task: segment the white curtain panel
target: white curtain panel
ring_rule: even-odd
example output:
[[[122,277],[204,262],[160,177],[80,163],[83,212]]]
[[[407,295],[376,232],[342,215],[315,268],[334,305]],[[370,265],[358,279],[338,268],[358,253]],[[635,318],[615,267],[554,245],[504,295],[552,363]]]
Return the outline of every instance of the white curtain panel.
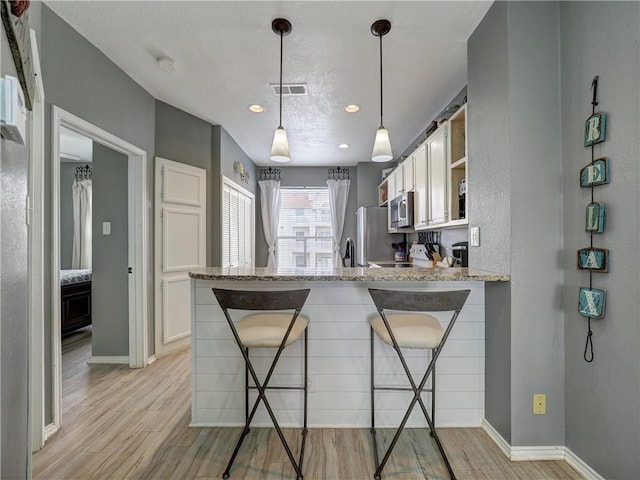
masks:
[[[339,180],[329,179],[326,182],[328,187],[332,226],[332,232],[334,243],[334,263],[335,267],[341,267],[340,243],[342,236],[350,183],[350,179],[343,179]]]
[[[261,209],[264,234],[268,247],[268,268],[273,268],[277,266],[275,254],[275,247],[277,236],[277,231],[279,222],[280,204],[280,181],[274,180],[259,180],[259,185],[261,193]]]
[[[89,179],[79,180],[75,180],[72,187],[73,201],[73,226],[74,230],[73,235],[72,269],[92,269],[92,180]]]

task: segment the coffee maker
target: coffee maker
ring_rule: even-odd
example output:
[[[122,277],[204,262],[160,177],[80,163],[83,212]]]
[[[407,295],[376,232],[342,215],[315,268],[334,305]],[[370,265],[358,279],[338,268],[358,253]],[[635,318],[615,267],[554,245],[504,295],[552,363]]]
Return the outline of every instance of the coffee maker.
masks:
[[[452,255],[454,259],[454,266],[468,267],[468,241],[459,242],[452,245]]]

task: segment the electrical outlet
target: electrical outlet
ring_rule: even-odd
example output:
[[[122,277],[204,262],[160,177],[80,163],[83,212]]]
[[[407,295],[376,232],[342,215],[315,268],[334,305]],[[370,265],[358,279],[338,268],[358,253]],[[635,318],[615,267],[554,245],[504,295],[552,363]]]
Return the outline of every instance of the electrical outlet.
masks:
[[[533,414],[540,415],[546,415],[546,394],[533,394]]]

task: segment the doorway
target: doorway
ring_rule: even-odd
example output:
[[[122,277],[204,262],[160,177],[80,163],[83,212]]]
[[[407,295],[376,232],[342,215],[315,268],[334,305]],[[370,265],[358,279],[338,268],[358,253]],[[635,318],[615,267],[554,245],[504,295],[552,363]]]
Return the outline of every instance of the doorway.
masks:
[[[60,157],[61,153],[60,140],[61,129],[65,129],[88,138],[99,147],[105,147],[126,157],[127,185],[127,230],[126,265],[128,269],[126,287],[128,294],[128,304],[126,308],[128,323],[128,355],[111,359],[102,357],[101,362],[126,363],[132,368],[143,368],[148,362],[147,311],[147,265],[148,239],[147,222],[145,206],[147,197],[146,166],[146,152],[139,148],[54,105],[52,127],[52,195],[51,202],[52,212],[51,245],[53,254],[51,264],[51,317],[52,323],[51,334],[52,356],[52,404],[53,420],[52,425],[46,428],[48,434],[55,432],[61,425],[62,366],[61,359],[61,291],[60,272],[61,268],[60,249],[61,238],[60,223]],[[105,231],[101,222],[99,231]],[[43,372],[43,382],[47,372]]]
[[[61,300],[60,311],[61,317],[62,371],[63,381],[70,374],[69,357],[75,357],[73,364],[84,364],[90,360],[92,353],[93,322],[92,307],[95,299],[92,293],[99,290],[92,288],[94,237],[92,217],[94,213],[93,200],[101,197],[93,195],[93,166],[94,145],[91,139],[61,126],[60,131],[60,199],[59,203],[60,233],[60,268]],[[126,248],[124,255],[126,262]]]

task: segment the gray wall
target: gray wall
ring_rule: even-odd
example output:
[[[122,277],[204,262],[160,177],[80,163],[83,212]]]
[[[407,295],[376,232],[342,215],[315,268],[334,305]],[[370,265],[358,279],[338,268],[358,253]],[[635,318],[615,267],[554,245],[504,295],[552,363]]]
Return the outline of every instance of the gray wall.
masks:
[[[511,287],[509,282],[485,282],[485,418],[503,437],[506,441],[512,444],[511,413]]]
[[[93,150],[92,253],[92,356],[129,356],[129,339],[128,252],[128,158],[124,155],[94,142]],[[111,235],[102,235],[102,222],[111,222]]]
[[[510,233],[511,228],[510,205],[511,184],[510,179],[510,143],[506,133],[509,129],[508,109],[509,105],[508,89],[507,4],[495,3],[468,40],[468,103],[467,108],[468,146],[468,172],[469,194],[467,199],[470,226],[481,228],[481,246],[469,248],[470,267],[488,271],[495,270],[509,273],[511,252]],[[485,418],[508,442],[512,443],[511,398],[511,322],[510,289],[492,290],[491,286],[485,286],[485,315]],[[510,307],[498,318],[489,307],[497,301]],[[492,294],[492,304],[487,301]]]
[[[470,224],[481,227],[481,247],[470,249],[470,267],[511,274],[510,305],[510,339],[508,329],[494,330],[493,346],[502,352],[510,344],[510,399],[498,398],[491,392],[485,398],[486,407],[501,434],[508,439],[510,423],[510,441],[513,446],[562,445],[564,441],[563,313],[560,298],[564,273],[559,260],[562,252],[562,216],[559,57],[559,16],[557,3],[539,2],[495,3],[469,41],[469,139]],[[547,393],[547,415],[532,415],[533,393]],[[495,372],[487,364],[485,389],[489,391],[493,377],[505,377],[504,366]],[[511,412],[500,412],[496,405],[507,405],[510,400]],[[487,324],[493,320],[487,310]]]
[[[510,198],[511,194],[510,163],[511,147],[508,133],[510,128],[509,101],[509,56],[508,52],[507,3],[496,2],[468,40],[468,94],[469,102],[467,108],[468,140],[468,181],[469,185],[468,206],[470,227],[479,227],[481,232],[481,246],[469,249],[470,266],[479,270],[510,273],[511,242],[510,238],[511,230]]]
[[[60,264],[60,269],[71,269],[72,261],[73,237],[73,199],[72,188],[75,176],[75,171],[79,164],[66,162],[61,162],[60,167]]]
[[[352,190],[355,186],[356,200],[356,208],[363,206],[378,206],[378,186],[382,180],[382,170],[391,167],[391,164],[387,163],[359,162],[355,168],[350,167],[350,172],[356,172],[355,180],[351,184]]]
[[[254,194],[257,194],[257,186],[258,174],[256,166],[239,146],[228,132],[224,128],[217,126],[220,131],[220,149],[221,171],[223,175]],[[239,161],[249,173],[249,178],[247,183],[242,182],[241,176],[234,171],[234,162]]]
[[[152,218],[153,194],[155,100],[95,47],[63,21],[45,5],[41,7],[40,58],[47,105],[46,120],[45,158],[51,159],[51,105],[56,105],[105,130],[147,151],[148,179],[147,218],[149,218],[149,230],[153,231],[151,223]],[[149,267],[147,288],[149,344],[150,355],[154,352],[153,271],[152,249],[148,248],[147,263]],[[45,385],[45,420],[48,424],[52,420],[51,403],[51,379],[48,374]],[[45,246],[46,264],[50,265],[49,233],[51,229],[51,216],[45,217],[45,228],[47,245]],[[51,166],[48,160],[45,165],[45,199],[51,196]],[[51,372],[51,359],[50,342],[45,342],[45,373]],[[45,309],[45,339],[51,338],[51,321],[49,309]],[[50,292],[48,278],[44,292]],[[45,306],[51,304],[49,296],[45,302]]]
[[[640,223],[638,214],[640,174],[640,150],[638,136],[640,129],[640,4],[636,2],[560,2],[562,60],[562,102],[564,231],[565,247],[563,258],[565,281],[563,296],[565,320],[565,352],[566,446],[607,479],[640,479],[640,332],[638,290],[640,279],[640,266],[638,260]],[[591,113],[591,82],[594,75],[600,75],[598,110],[608,113],[607,140],[595,148],[595,157],[608,156],[611,162],[611,184],[594,188],[594,198],[606,204],[605,232],[594,237],[594,246],[609,248],[611,258],[610,273],[593,275],[593,286],[607,291],[606,317],[592,323],[595,360],[588,364],[582,359],[587,329],[587,321],[578,315],[576,307],[579,287],[589,286],[589,274],[575,270],[576,250],[589,245],[589,237],[584,231],[585,206],[591,201],[590,190],[578,187],[578,173],[591,159],[591,149],[583,146],[584,122]]]
[[[27,259],[27,228],[25,223],[29,157],[28,137],[25,146],[1,139],[0,144],[0,343],[0,479],[26,479],[31,477],[30,443],[31,436],[28,405],[30,343],[29,338]],[[4,31],[2,30],[0,43],[1,75],[17,76]]]
[[[640,128],[640,4],[603,2],[495,3],[469,41],[469,82],[470,224],[481,226],[482,247],[471,249],[470,265],[487,270],[511,272],[510,294],[506,286],[487,286],[486,337],[486,418],[513,445],[565,445],[605,478],[622,479],[640,478],[640,330],[636,289],[640,279],[640,270],[635,253],[640,248],[640,223],[634,209],[639,205],[640,149],[636,136]],[[584,209],[590,201],[590,191],[578,188],[578,171],[590,161],[590,150],[583,147],[584,122],[591,112],[589,86],[594,75],[600,75],[600,109],[609,114],[608,141],[596,147],[595,155],[612,158],[612,184],[596,188],[595,198],[607,205],[606,232],[594,239],[594,245],[611,249],[611,268],[609,274],[593,274],[594,287],[608,290],[606,319],[594,322],[595,361],[589,364],[582,359],[587,323],[576,311],[578,288],[589,284],[589,274],[575,270],[575,250],[589,244],[589,237],[584,231]],[[534,417],[531,413],[531,393],[547,393],[547,416]]]

